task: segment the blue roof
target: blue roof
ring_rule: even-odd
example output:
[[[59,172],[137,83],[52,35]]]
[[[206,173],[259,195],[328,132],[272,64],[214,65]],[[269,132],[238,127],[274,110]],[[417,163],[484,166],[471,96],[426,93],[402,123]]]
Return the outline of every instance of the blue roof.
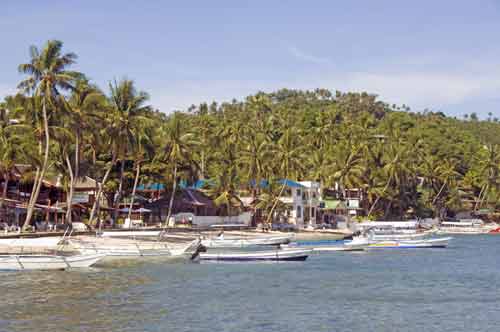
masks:
[[[211,180],[205,179],[200,179],[190,186],[189,185],[187,181],[183,179],[179,182],[179,186],[184,189],[195,189],[197,190],[202,188],[206,185],[213,186],[214,184],[215,183]]]
[[[141,191],[148,190],[158,190],[160,191],[165,189],[165,188],[164,184],[156,183],[151,183],[153,184],[148,184],[146,185],[142,184],[137,187],[137,190]]]
[[[277,182],[279,183],[286,186],[293,188],[306,188],[301,184],[292,180],[286,179],[282,179]]]

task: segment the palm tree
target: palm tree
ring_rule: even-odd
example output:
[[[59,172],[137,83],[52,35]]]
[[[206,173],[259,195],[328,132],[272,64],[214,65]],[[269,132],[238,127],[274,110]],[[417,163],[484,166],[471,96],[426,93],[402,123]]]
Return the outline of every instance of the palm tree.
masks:
[[[177,187],[178,168],[183,164],[181,163],[192,161],[192,151],[195,144],[194,135],[186,130],[181,114],[175,112],[164,127],[160,130],[161,139],[163,142],[162,152],[159,157],[159,158],[173,167],[173,178],[172,191],[169,203],[167,218],[167,223],[168,223],[172,213],[173,203]]]
[[[492,189],[496,189],[497,192],[500,187],[500,145],[491,145],[484,146],[478,153],[477,162],[482,182],[481,190],[474,208],[474,212],[481,207],[485,199],[489,202],[488,198]]]
[[[75,63],[77,56],[73,53],[62,54],[62,50],[63,42],[55,40],[49,40],[41,50],[34,46],[30,47],[30,53],[31,59],[29,63],[19,65],[19,72],[30,75],[17,86],[25,93],[33,93],[33,97],[41,99],[42,111],[42,117],[45,139],[44,145],[43,162],[41,168],[37,169],[34,186],[35,188],[33,194],[30,198],[28,206],[27,215],[22,230],[26,230],[30,225],[34,209],[48,165],[50,144],[49,121],[48,110],[55,112],[60,106],[62,97],[59,93],[59,89],[65,90],[69,90],[73,89],[74,80],[82,74],[66,70],[66,68]]]
[[[0,176],[4,179],[2,194],[0,200],[0,210],[3,211],[4,205],[5,200],[7,196],[7,191],[9,179],[15,162],[15,151],[13,143],[11,138],[8,132],[8,119],[7,114],[5,109],[0,109]]]
[[[118,210],[118,205],[122,197],[125,163],[128,155],[135,143],[135,132],[142,122],[149,121],[146,117],[146,112],[150,110],[150,106],[145,105],[149,98],[148,94],[144,92],[138,92],[132,80],[124,79],[119,82],[114,81],[114,83],[109,85],[111,93],[110,102],[115,111],[116,121],[114,125],[116,129],[118,154],[120,161],[120,173],[118,189],[114,199],[114,209],[115,207],[114,220],[116,221]]]
[[[80,168],[81,170],[81,154],[83,137],[84,131],[91,129],[90,124],[99,118],[96,110],[102,110],[105,106],[105,97],[97,87],[89,83],[88,79],[82,78],[77,81],[71,95],[69,100],[65,105],[64,111],[66,111],[65,126],[71,130],[71,137],[74,137],[74,158],[72,164],[68,155],[65,158],[64,163],[70,176],[69,188],[67,198],[66,222],[72,223],[72,205],[75,182],[81,177]],[[59,143],[64,145],[66,141]],[[67,149],[62,150],[67,152]]]
[[[152,140],[151,125],[151,121],[145,121],[143,122],[139,122],[134,131],[135,143],[133,147],[133,151],[135,171],[135,175],[131,199],[129,207],[128,216],[130,220],[132,211],[139,179],[141,172],[141,165],[144,160],[149,156],[153,155],[154,151],[154,148]]]

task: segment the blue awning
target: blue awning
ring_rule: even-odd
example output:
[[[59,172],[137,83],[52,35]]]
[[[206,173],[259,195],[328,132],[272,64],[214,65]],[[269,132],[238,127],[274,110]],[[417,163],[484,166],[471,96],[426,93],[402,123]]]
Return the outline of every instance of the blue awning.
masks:
[[[293,188],[304,188],[306,187],[301,184],[292,180],[286,179],[282,179],[277,182],[283,185]]]

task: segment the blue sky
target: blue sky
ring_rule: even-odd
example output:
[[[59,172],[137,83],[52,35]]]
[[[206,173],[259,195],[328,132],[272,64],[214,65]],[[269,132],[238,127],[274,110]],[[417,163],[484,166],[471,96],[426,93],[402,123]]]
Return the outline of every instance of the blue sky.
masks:
[[[65,42],[65,50],[77,53],[79,58],[75,69],[82,71],[103,88],[114,78],[128,77],[135,80],[139,88],[151,93],[151,104],[165,112],[175,109],[184,109],[195,102],[241,98],[260,90],[271,91],[281,88],[313,89],[318,87],[344,91],[366,91],[378,94],[382,100],[392,103],[407,104],[414,110],[431,109],[458,116],[475,112],[486,118],[488,111],[500,117],[500,1],[258,1],[93,1],[19,1],[3,0],[0,15],[0,35],[2,43],[0,59],[0,98],[15,91],[15,87],[22,77],[17,71],[17,64],[28,61],[28,45],[42,45],[47,39],[59,39]]]

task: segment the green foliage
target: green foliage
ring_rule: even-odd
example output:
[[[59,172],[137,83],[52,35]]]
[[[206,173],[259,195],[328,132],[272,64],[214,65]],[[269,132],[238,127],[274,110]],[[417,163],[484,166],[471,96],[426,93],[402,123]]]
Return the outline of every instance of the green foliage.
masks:
[[[132,80],[124,80],[110,84],[110,95],[106,95],[80,74],[65,71],[65,67],[75,62],[76,54],[61,55],[62,42],[50,41],[47,47],[60,57],[60,63],[52,64],[56,70],[47,75],[39,69],[49,57],[32,48],[32,61],[19,67],[21,71],[31,75],[19,85],[26,91],[36,91],[31,95],[8,96],[0,109],[3,119],[7,113],[17,122],[2,122],[0,141],[19,143],[3,146],[1,166],[2,173],[12,167],[12,162],[42,165],[42,153],[31,153],[43,142],[42,101],[46,103],[51,137],[56,138],[50,142],[50,172],[66,174],[69,167],[60,156],[66,156],[79,176],[89,175],[99,180],[110,166],[112,171],[105,189],[109,191],[123,190],[125,194],[131,193],[135,167],[141,166],[140,181],[169,184],[180,179],[193,183],[199,179],[210,179],[213,184],[206,190],[228,214],[239,204],[238,193],[244,191],[256,198],[264,215],[272,210],[279,188],[262,188],[249,185],[267,179],[317,180],[324,186],[338,189],[341,194],[351,187],[363,189],[365,208],[371,212],[371,217],[398,217],[410,214],[421,216],[442,215],[464,209],[476,209],[498,206],[500,201],[500,124],[490,115],[488,121],[481,121],[473,111],[462,120],[431,112],[414,113],[406,106],[388,105],[370,93],[289,90],[285,89],[270,93],[259,92],[240,101],[194,105],[185,112],[165,114],[144,105],[149,95],[137,90]],[[56,87],[70,89],[71,93],[64,95],[57,93]],[[279,213],[283,208],[278,205],[274,212]]]

